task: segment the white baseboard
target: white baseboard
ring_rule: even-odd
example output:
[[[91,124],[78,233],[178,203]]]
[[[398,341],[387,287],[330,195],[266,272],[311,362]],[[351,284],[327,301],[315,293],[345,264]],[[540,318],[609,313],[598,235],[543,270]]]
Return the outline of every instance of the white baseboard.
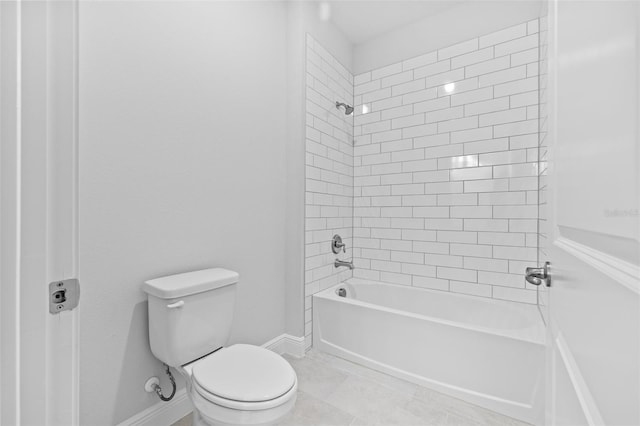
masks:
[[[185,388],[179,390],[171,401],[165,402],[160,401],[154,405],[135,415],[120,423],[118,426],[153,426],[164,425],[169,426],[189,414],[194,409]]]
[[[118,424],[118,426],[169,426],[189,414],[193,409],[192,404],[184,388],[179,390],[171,401],[167,402],[160,401],[154,405]],[[286,334],[282,334],[260,346],[282,355],[287,354],[299,358],[304,357],[305,353],[304,337],[297,337]]]
[[[283,334],[262,345],[262,346],[279,354],[287,354],[299,358],[304,357],[305,353],[305,341],[304,337],[297,337],[286,334]]]

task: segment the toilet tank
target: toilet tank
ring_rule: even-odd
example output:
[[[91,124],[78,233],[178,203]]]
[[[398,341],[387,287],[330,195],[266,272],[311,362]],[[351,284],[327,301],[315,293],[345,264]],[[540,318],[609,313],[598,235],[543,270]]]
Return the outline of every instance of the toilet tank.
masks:
[[[239,277],[238,273],[220,268],[202,270],[168,276],[147,281],[143,285],[143,289],[148,295],[149,336],[151,349],[156,358],[173,367],[181,366],[199,358],[225,345],[229,337],[234,313],[236,288]]]

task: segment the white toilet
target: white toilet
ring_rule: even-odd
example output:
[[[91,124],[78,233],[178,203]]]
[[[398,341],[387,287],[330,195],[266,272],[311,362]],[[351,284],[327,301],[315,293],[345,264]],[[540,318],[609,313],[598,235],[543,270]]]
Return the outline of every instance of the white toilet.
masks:
[[[284,417],[295,405],[297,390],[297,377],[289,363],[278,354],[257,346],[240,344],[224,347],[228,340],[234,312],[236,288],[239,276],[236,272],[215,268],[159,278],[145,282],[142,289],[148,294],[150,343],[153,354],[164,363],[179,370],[186,379],[188,393],[195,408],[194,415],[195,425],[270,425]]]

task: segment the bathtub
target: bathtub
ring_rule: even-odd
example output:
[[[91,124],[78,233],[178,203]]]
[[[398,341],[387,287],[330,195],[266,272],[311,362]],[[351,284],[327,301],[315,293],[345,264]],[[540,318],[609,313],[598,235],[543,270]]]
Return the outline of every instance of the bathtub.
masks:
[[[313,346],[317,349],[472,403],[533,424],[543,424],[544,352],[545,328],[536,306],[502,301],[439,291],[354,279],[313,295]],[[338,295],[339,289],[347,290],[345,298]]]

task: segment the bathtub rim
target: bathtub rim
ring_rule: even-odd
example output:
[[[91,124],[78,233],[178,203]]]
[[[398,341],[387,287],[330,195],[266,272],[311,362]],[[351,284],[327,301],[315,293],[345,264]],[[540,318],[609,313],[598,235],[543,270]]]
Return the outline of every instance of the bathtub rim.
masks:
[[[492,299],[476,296],[443,291],[396,284],[372,280],[365,280],[357,278],[352,278],[314,294],[313,298],[320,298],[383,311],[395,314],[436,323],[451,327],[461,328],[486,334],[522,341],[527,343],[546,346],[546,327],[542,317],[536,305]],[[412,291],[431,293],[440,295],[445,294],[449,297],[478,301],[479,298],[485,302],[514,308],[514,303],[520,309],[526,309],[530,306],[535,313],[530,317],[535,318],[535,323],[529,327],[516,329],[512,333],[508,330],[493,328],[467,323],[453,321],[429,315],[419,314],[347,297],[341,297],[336,294],[336,290],[345,284],[358,285],[368,285],[372,284],[407,289]]]

